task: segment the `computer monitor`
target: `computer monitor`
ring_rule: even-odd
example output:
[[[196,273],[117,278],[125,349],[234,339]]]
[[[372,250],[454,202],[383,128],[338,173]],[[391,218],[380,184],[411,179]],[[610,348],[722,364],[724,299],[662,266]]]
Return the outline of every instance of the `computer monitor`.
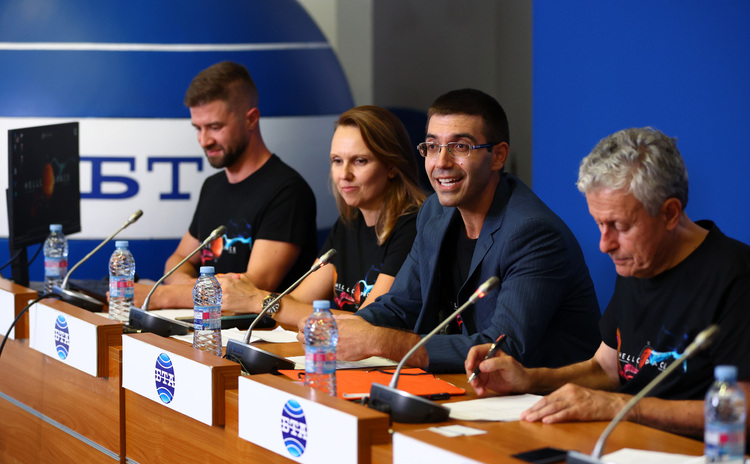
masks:
[[[43,243],[49,233],[49,224],[62,224],[64,234],[69,235],[80,231],[79,122],[59,124],[8,130],[8,183],[7,198],[10,255],[21,252],[12,266],[13,280],[22,285],[29,285],[26,246]]]

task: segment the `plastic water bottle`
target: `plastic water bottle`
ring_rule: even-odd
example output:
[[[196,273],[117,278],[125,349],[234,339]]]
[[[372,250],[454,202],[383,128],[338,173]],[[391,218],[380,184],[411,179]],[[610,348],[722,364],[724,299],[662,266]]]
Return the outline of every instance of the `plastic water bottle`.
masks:
[[[338,330],[336,322],[330,310],[330,302],[326,300],[317,300],[312,303],[314,311],[306,321],[305,330],[305,384],[332,396],[336,396],[336,378],[335,374],[336,364],[336,349],[338,341]]]
[[[707,392],[704,405],[705,427],[704,439],[706,463],[744,463],[745,440],[746,400],[742,391],[737,384],[737,366],[721,365],[714,368],[715,382]]]
[[[202,266],[200,270],[200,276],[194,287],[193,293],[194,309],[194,332],[193,347],[203,351],[210,352],[218,356],[222,356],[221,316],[222,289],[214,275],[214,266]]]
[[[133,304],[134,294],[135,261],[128,247],[129,241],[115,241],[116,248],[110,258],[109,265],[109,291],[110,293],[108,314],[110,319],[126,322],[129,318],[129,314]]]
[[[62,224],[51,224],[49,227],[50,233],[44,243],[44,273],[45,277],[44,288],[44,292],[51,292],[54,286],[61,286],[67,272],[68,242],[62,231]]]

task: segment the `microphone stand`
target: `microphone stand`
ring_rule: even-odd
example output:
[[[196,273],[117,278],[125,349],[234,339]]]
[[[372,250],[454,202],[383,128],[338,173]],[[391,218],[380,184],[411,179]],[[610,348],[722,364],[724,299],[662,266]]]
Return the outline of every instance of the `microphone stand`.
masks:
[[[714,339],[717,336],[720,329],[718,325],[712,324],[697,335],[694,340],[685,350],[681,356],[676,359],[663,371],[657,376],[645,387],[629,400],[626,404],[610,422],[596,442],[594,450],[590,456],[576,451],[569,451],[566,460],[566,464],[602,464],[601,458],[604,446],[608,437],[614,429],[631,409],[644,397],[660,383],[678,366],[697,352],[707,347]]]
[[[111,235],[105,239],[82,259],[73,266],[66,274],[63,281],[60,286],[53,286],[52,293],[59,295],[62,300],[86,310],[94,312],[98,312],[102,310],[105,303],[94,298],[84,293],[68,289],[69,280],[72,273],[95,253],[124,229],[138,220],[144,213],[139,209],[131,215],[125,223]]]
[[[156,314],[147,312],[151,296],[159,285],[199,251],[218,237],[225,233],[226,227],[222,225],[212,231],[210,235],[196,248],[156,282],[147,295],[141,308],[133,307],[130,312],[128,325],[131,329],[136,330],[151,332],[161,336],[168,337],[172,335],[186,335],[193,325],[186,322],[179,321],[160,316]]]
[[[498,278],[493,276],[482,284],[471,296],[466,302],[443,321],[409,350],[399,363],[388,386],[376,383],[372,383],[368,403],[369,407],[389,414],[393,421],[408,423],[421,423],[440,422],[448,420],[450,410],[443,406],[430,400],[396,389],[401,370],[408,359],[431,338],[462,312],[497,286],[500,282]]]
[[[336,253],[336,249],[331,249],[316,261],[310,269],[287,289],[269,302],[253,321],[246,332],[242,342],[232,339],[228,340],[225,353],[226,358],[240,363],[242,369],[251,374],[272,373],[277,374],[279,369],[294,369],[294,362],[251,345],[250,340],[253,329],[266,313],[284,296],[293,290],[308,276],[328,263]]]

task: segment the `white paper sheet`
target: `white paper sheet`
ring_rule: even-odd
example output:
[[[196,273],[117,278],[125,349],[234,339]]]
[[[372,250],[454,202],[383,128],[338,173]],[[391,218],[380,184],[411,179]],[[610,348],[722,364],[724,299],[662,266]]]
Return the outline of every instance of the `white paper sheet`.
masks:
[[[494,397],[442,404],[450,409],[450,415],[451,419],[464,420],[513,421],[520,420],[520,413],[527,409],[537,402],[542,396],[527,394],[522,395]]]
[[[371,357],[366,359],[358,361],[344,361],[338,360],[337,363],[336,369],[376,368],[381,367],[390,367],[397,366],[398,363],[389,359],[380,357]],[[286,358],[295,362],[295,369],[305,369],[305,356],[294,356]]]
[[[446,437],[469,436],[480,435],[489,433],[486,430],[469,427],[461,425],[448,425],[450,426],[434,427],[430,427],[428,430],[442,435]]]
[[[264,341],[272,343],[289,343],[297,341],[296,336],[297,332],[286,330],[279,326],[272,330],[254,330],[251,336],[250,343],[258,341]],[[226,346],[229,339],[233,339],[239,341],[243,341],[246,331],[233,328],[231,329],[222,330],[222,346]],[[193,339],[193,334],[189,333],[186,335],[173,335],[172,338],[192,343]]]
[[[620,464],[701,464],[705,462],[705,456],[693,456],[635,449],[625,448],[615,452],[602,456],[602,460],[607,463]]]

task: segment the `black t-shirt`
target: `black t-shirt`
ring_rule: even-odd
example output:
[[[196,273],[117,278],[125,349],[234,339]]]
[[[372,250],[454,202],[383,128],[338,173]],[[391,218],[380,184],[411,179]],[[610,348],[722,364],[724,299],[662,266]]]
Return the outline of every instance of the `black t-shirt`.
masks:
[[[389,237],[383,245],[378,245],[374,227],[368,227],[360,214],[350,227],[346,227],[339,217],[334,225],[321,250],[321,254],[333,247],[338,252],[332,259],[331,263],[336,269],[334,306],[339,309],[356,312],[363,303],[380,274],[395,276],[409,253],[416,234],[416,213],[411,213],[400,217]]]
[[[614,294],[600,322],[602,338],[607,345],[617,350],[619,377],[622,385],[618,391],[631,394],[637,393],[681,354],[698,333],[714,322],[719,324],[721,332],[709,348],[699,352],[670,374],[650,395],[665,399],[702,399],[713,380],[713,368],[723,363],[738,366],[738,380],[750,380],[750,264],[750,247],[727,237],[709,220],[697,223],[710,231],[702,244],[678,265],[652,278],[617,277]]]
[[[470,239],[466,236],[464,223],[460,215],[456,214],[452,220],[446,235],[440,254],[440,268],[439,281],[441,297],[441,305],[438,312],[440,322],[451,315],[465,301],[459,301],[459,291],[467,281],[471,262],[477,240]],[[440,333],[446,334],[463,333],[463,312],[456,320],[452,320]]]
[[[277,289],[285,289],[310,268],[315,259],[317,250],[316,219],[316,206],[314,194],[304,179],[274,154],[263,166],[243,181],[233,184],[229,183],[224,171],[207,178],[203,185],[198,203],[189,231],[197,240],[202,241],[218,226],[226,225],[226,234],[212,243],[210,249],[202,250],[201,265],[214,265],[217,273],[234,272],[240,273],[246,271],[254,241],[260,239],[292,243],[301,246],[301,255]]]

